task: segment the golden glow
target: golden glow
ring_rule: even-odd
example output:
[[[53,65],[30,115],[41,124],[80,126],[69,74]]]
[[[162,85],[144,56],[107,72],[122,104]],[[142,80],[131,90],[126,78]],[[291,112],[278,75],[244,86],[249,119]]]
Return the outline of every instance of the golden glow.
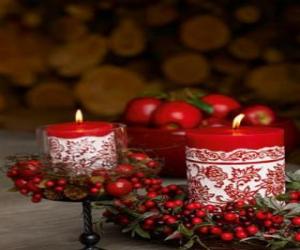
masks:
[[[234,129],[238,129],[240,127],[241,123],[245,116],[244,114],[240,114],[238,115],[233,119],[232,128]]]
[[[76,123],[82,123],[83,121],[83,115],[81,110],[79,109],[76,111],[75,118]]]

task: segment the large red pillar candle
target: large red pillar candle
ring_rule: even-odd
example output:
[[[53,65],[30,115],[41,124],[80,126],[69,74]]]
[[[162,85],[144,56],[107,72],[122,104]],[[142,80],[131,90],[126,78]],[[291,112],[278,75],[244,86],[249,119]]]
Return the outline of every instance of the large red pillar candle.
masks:
[[[96,122],[82,121],[80,111],[77,115],[78,122],[57,124],[47,126],[46,129],[48,155],[52,164],[59,166],[60,165],[66,169],[71,174],[79,175],[84,174],[89,174],[94,170],[104,168],[108,169],[114,167],[117,163],[117,154],[113,124],[106,122]]]
[[[285,166],[284,137],[283,130],[275,128],[263,127],[243,127],[235,129],[222,127],[217,128],[203,128],[187,131],[187,144],[186,151],[187,173],[190,199],[213,204],[221,205],[229,201],[244,200],[249,200],[254,198],[258,193],[264,197],[273,196],[283,193],[285,190]]]

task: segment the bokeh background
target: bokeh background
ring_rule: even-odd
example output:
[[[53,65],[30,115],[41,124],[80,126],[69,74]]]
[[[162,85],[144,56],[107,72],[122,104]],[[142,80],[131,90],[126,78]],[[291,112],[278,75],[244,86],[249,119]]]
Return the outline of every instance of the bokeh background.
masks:
[[[149,1],[145,0],[87,0],[83,1],[57,0],[0,0],[0,127],[12,130],[32,130],[38,125],[69,120],[73,120],[74,110],[79,107],[83,109],[86,116],[99,119],[115,119],[122,111],[128,100],[142,93],[157,93],[161,91],[172,91],[179,92],[185,87],[198,88],[205,92],[219,92],[232,95],[244,103],[264,103],[272,106],[281,115],[291,117],[300,123],[300,66],[299,62],[300,26],[300,1],[282,0],[243,1],[181,0]]]

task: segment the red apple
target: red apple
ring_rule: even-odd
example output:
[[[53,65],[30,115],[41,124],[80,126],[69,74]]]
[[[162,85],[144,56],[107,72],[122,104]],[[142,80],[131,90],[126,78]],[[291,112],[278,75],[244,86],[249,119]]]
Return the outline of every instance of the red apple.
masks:
[[[245,116],[244,122],[249,125],[270,125],[274,122],[276,118],[276,114],[275,113],[270,107],[263,105],[253,105],[248,107],[247,107],[241,111]]]
[[[194,128],[198,126],[202,120],[203,115],[201,110],[194,106],[184,101],[171,101],[163,104],[154,112],[152,119],[155,126],[169,129],[176,128]]]
[[[129,124],[142,125],[148,125],[152,114],[161,104],[163,102],[159,99],[154,97],[142,97],[140,98],[136,98],[130,101],[127,105],[125,109],[124,116],[125,121]]]
[[[207,104],[211,105],[213,108],[213,113],[210,115],[214,117],[223,119],[227,117],[230,113],[238,111],[241,107],[240,103],[234,99],[228,96],[220,94],[212,94],[202,97],[202,101]]]

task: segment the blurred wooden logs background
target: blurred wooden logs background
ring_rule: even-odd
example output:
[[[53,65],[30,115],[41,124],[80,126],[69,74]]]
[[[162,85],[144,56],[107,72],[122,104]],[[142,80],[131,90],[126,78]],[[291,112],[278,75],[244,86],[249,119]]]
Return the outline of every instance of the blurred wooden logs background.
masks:
[[[300,120],[300,54],[299,50],[300,36],[300,5],[298,1],[265,0],[257,1],[220,0],[216,1],[204,0],[169,0],[157,1],[135,0],[94,0],[82,1],[68,0],[64,1],[54,0],[0,0],[0,127],[30,129],[39,124],[72,119],[72,114],[75,108],[82,107],[88,116],[113,119],[121,113],[127,101],[137,95],[187,87],[200,88],[204,91],[221,92],[235,96],[245,103],[255,103],[260,102],[272,105],[282,114]]]

